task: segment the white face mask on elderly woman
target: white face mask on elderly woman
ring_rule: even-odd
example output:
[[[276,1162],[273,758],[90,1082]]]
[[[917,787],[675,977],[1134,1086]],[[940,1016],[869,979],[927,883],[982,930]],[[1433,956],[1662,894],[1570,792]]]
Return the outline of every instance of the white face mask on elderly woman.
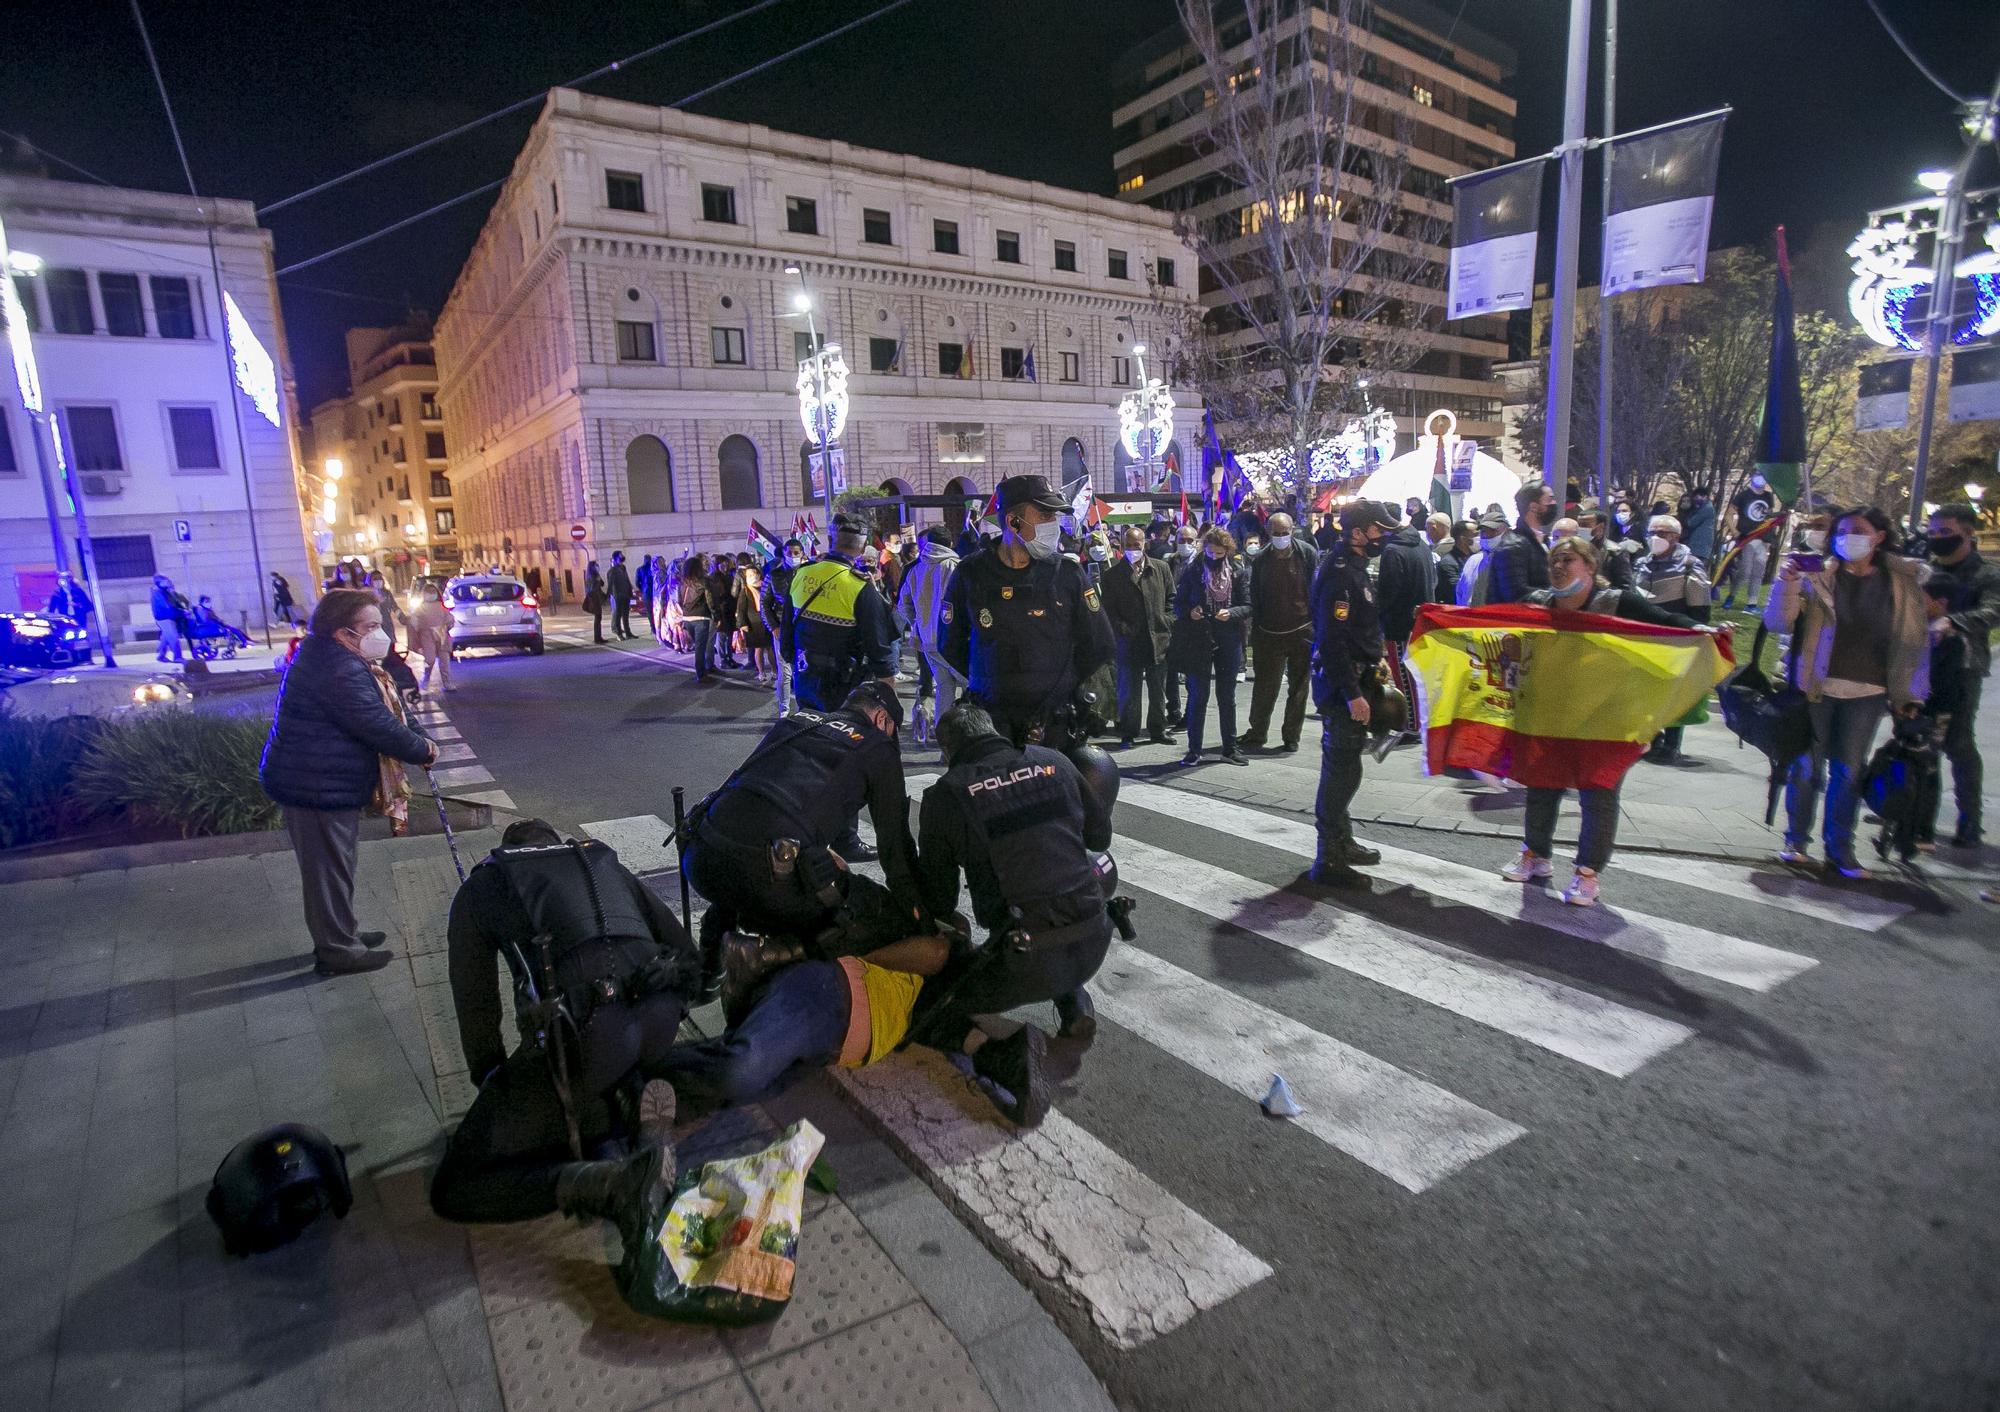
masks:
[[[361,656],[370,661],[379,661],[386,657],[391,647],[391,640],[385,631],[378,625],[358,639],[358,649]]]

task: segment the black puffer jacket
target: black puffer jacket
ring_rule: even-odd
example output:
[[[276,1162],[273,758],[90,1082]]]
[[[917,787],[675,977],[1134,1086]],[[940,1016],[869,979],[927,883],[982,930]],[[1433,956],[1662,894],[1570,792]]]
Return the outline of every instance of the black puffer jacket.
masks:
[[[1411,636],[1418,607],[1438,600],[1436,563],[1423,531],[1414,524],[1392,534],[1386,542],[1378,567],[1377,593],[1384,636],[1400,642]]]
[[[274,722],[259,768],[265,793],[282,806],[331,810],[361,808],[370,803],[378,781],[378,757],[385,755],[419,766],[431,757],[429,739],[398,721],[384,700],[367,662],[328,637],[306,637],[282,682]]]

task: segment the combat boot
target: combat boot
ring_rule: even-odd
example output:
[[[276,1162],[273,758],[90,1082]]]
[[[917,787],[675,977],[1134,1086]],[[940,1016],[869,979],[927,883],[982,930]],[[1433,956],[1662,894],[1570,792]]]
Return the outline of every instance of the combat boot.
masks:
[[[1001,1112],[1020,1127],[1033,1128],[1040,1124],[1049,1109],[1048,1089],[1042,1070],[1046,1055],[1046,1036],[1033,1025],[1024,1025],[1014,1034],[1004,1039],[989,1039],[971,1056],[975,1073],[1003,1089],[1012,1097],[1012,1103],[995,1102]]]
[[[665,1208],[669,1192],[673,1158],[672,1146],[664,1144],[646,1149],[627,1159],[564,1164],[558,1175],[556,1199],[560,1213],[581,1220],[601,1219],[615,1222],[629,1250],[649,1237]]]
[[[1094,1007],[1087,990],[1081,985],[1071,992],[1055,997],[1053,1003],[1060,1022],[1058,1034],[1062,1038],[1075,1040],[1087,1047],[1095,1038],[1097,1023]]]
[[[740,1023],[762,981],[772,972],[782,967],[805,959],[805,948],[801,942],[790,938],[776,938],[753,933],[732,931],[724,937],[721,958],[720,997],[726,1024],[732,1027]]]

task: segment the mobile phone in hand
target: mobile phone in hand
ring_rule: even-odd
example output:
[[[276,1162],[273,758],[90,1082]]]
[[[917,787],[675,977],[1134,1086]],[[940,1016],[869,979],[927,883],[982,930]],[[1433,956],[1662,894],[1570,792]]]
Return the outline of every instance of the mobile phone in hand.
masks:
[[[1802,574],[1811,574],[1819,572],[1823,568],[1824,558],[1822,554],[1802,551],[1791,553],[1790,558],[1793,567]]]

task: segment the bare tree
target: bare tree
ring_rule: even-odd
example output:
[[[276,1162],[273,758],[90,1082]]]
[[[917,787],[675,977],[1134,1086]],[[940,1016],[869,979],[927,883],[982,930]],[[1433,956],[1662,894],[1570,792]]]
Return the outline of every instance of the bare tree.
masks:
[[[1175,352],[1179,369],[1238,430],[1243,449],[1280,451],[1278,479],[1293,493],[1307,479],[1311,447],[1334,436],[1363,403],[1356,381],[1409,367],[1423,350],[1417,331],[1438,321],[1439,304],[1420,295],[1441,284],[1445,223],[1426,201],[1405,194],[1411,128],[1388,106],[1374,106],[1354,29],[1363,0],[1177,0],[1180,16],[1205,76],[1199,148],[1213,159],[1212,175],[1190,186],[1178,214],[1182,231],[1223,298],[1200,324],[1183,325]]]

